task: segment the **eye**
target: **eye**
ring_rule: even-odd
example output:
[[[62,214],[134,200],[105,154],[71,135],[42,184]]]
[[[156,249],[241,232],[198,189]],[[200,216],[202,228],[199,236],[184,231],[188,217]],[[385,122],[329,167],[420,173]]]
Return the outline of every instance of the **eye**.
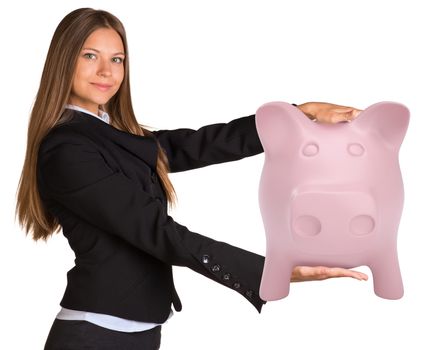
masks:
[[[123,58],[119,57],[115,57],[112,59],[114,63],[121,63],[125,60]]]
[[[361,156],[365,153],[365,149],[361,144],[357,143],[352,143],[347,146],[347,150],[350,155],[357,157]]]
[[[92,53],[91,53],[87,53],[82,56],[90,59],[92,59],[96,57],[96,55]]]
[[[312,157],[318,154],[319,150],[319,148],[318,144],[314,143],[310,143],[306,145],[305,145],[302,151],[304,155],[304,156],[311,157]]]

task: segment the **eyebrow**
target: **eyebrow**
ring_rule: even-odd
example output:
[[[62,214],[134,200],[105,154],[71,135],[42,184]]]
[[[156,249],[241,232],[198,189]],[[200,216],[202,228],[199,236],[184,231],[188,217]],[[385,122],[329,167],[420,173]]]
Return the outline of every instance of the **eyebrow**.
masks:
[[[96,49],[92,48],[84,48],[81,50],[91,50],[99,53],[100,51]],[[125,53],[121,52],[117,52],[112,55],[124,55],[125,57]]]

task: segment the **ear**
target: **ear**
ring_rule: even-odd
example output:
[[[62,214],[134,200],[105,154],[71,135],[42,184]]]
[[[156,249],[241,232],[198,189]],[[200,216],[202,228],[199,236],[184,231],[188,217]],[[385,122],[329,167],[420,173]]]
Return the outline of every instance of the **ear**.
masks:
[[[289,147],[290,140],[294,139],[295,134],[299,133],[301,129],[302,118],[306,119],[311,123],[312,123],[298,108],[285,102],[271,102],[264,104],[257,109],[255,119],[257,131],[261,142],[265,151],[271,150],[272,151]]]
[[[391,148],[399,149],[406,133],[409,121],[410,113],[408,108],[402,104],[394,102],[384,101],[386,102],[380,102],[372,105],[360,113],[358,117],[352,123],[359,128],[366,130],[366,129],[375,130]]]

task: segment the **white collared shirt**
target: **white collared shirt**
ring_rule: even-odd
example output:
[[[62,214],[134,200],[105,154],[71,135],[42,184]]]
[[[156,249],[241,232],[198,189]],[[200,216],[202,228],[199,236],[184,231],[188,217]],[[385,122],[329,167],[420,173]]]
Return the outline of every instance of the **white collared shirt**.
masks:
[[[65,107],[66,108],[75,110],[83,112],[87,114],[89,114],[98,118],[99,118],[108,124],[110,123],[110,118],[107,112],[104,111],[100,109],[98,111],[98,115],[96,115],[88,110],[83,108],[76,105],[66,104]]]
[[[66,308],[62,308],[55,318],[65,320],[80,320],[89,322],[108,329],[125,332],[135,332],[148,330],[161,324],[142,322],[125,319],[110,315],[76,310],[71,310]],[[99,110],[97,115],[79,106],[67,104],[65,108],[77,110],[98,118],[109,124],[110,119],[109,115],[105,111]],[[168,319],[173,316],[173,311],[171,309]]]

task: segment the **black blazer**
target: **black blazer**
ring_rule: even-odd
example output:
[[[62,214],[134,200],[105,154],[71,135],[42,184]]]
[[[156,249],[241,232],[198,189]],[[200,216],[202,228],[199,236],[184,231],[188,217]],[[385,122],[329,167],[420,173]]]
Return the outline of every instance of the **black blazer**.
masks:
[[[121,131],[93,116],[77,111],[68,110],[69,118],[49,131],[40,144],[37,166],[37,182],[40,195],[47,213],[57,218],[68,241],[75,254],[75,266],[67,274],[68,283],[61,304],[65,308],[108,314],[138,321],[162,323],[168,318],[172,302],[177,311],[181,311],[181,304],[174,287],[171,265],[185,266],[213,280],[238,292],[253,304],[260,313],[263,302],[258,295],[264,261],[264,257],[190,231],[167,214],[165,195],[155,170],[158,147],[155,137],[167,154],[172,173],[224,162],[236,160],[264,152],[256,131],[254,115],[237,119],[230,122],[205,126],[197,130],[185,129],[155,131],[149,136],[139,136]]]

